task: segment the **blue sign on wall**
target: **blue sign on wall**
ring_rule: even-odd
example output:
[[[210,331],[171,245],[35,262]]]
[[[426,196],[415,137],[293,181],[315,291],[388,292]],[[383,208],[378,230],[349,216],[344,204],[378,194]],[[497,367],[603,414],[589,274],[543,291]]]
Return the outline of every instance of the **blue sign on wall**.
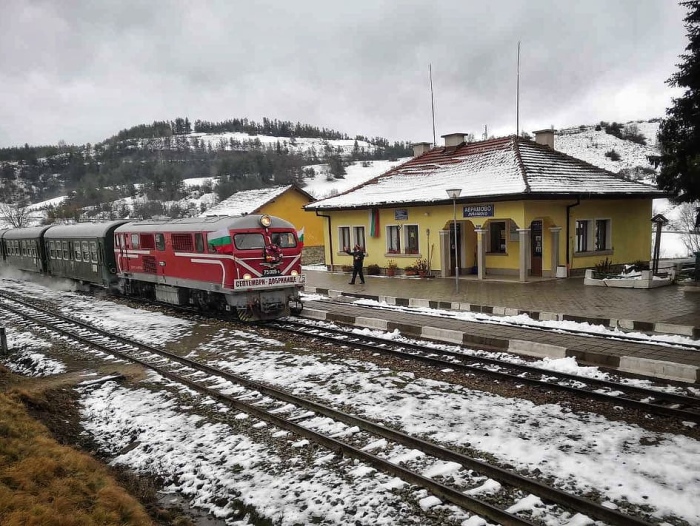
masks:
[[[483,204],[481,205],[471,205],[463,207],[463,217],[490,217],[494,216],[494,204]]]
[[[408,213],[407,209],[395,209],[394,214],[395,212],[395,220],[407,220],[408,218]]]

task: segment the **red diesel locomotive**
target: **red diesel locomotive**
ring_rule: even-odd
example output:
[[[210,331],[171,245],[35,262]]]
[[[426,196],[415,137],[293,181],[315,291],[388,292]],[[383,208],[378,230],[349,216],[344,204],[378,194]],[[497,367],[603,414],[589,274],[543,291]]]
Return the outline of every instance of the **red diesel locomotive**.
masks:
[[[248,215],[239,217],[214,217],[161,221],[128,222],[114,230],[114,256],[119,289],[123,294],[152,297],[161,302],[178,305],[195,305],[205,308],[235,310],[241,319],[247,321],[267,320],[301,312],[303,307],[298,294],[304,283],[304,277],[301,272],[301,246],[294,226],[283,219],[266,215]]]

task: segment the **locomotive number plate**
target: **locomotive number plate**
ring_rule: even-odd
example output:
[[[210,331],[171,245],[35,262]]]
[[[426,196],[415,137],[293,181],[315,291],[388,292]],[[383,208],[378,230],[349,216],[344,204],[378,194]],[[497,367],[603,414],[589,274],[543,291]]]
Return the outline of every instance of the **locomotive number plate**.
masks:
[[[280,274],[280,271],[277,269],[264,269],[263,272],[263,276],[276,276]]]

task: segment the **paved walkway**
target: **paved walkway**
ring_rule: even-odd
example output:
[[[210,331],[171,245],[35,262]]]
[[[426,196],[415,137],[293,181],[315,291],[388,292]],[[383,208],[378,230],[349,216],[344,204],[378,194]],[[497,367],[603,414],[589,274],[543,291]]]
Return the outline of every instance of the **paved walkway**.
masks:
[[[682,334],[700,339],[700,287],[675,285],[650,289],[628,289],[585,286],[582,278],[544,279],[523,283],[515,280],[501,279],[478,280],[474,277],[461,277],[457,285],[455,278],[417,278],[374,276],[366,276],[366,285],[349,285],[350,274],[311,270],[305,270],[307,290],[333,290],[349,294],[372,297],[384,297],[441,302],[441,307],[448,307],[501,314],[505,309],[529,312],[538,319],[586,319],[607,325],[631,329]]]

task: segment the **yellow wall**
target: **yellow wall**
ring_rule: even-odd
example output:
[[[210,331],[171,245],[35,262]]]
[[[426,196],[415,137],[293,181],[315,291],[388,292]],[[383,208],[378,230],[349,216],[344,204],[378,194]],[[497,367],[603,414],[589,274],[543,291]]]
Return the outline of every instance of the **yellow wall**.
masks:
[[[652,199],[582,200],[580,204],[570,209],[569,239],[567,241],[566,206],[576,204],[576,199],[559,200],[519,201],[494,202],[494,217],[461,218],[461,208],[464,204],[457,204],[457,218],[462,230],[462,250],[466,257],[466,267],[472,266],[477,237],[473,231],[474,225],[488,228],[488,221],[507,221],[514,230],[506,232],[506,254],[485,254],[486,269],[516,273],[519,267],[520,238],[516,228],[529,228],[532,220],[542,220],[543,245],[542,264],[543,273],[553,275],[556,269],[552,269],[552,227],[560,227],[559,240],[558,265],[565,265],[567,243],[569,243],[569,257],[571,268],[591,268],[607,257],[615,263],[628,263],[638,260],[649,261],[651,251]],[[325,261],[327,265],[351,265],[351,258],[338,246],[339,226],[364,226],[367,255],[365,265],[376,264],[385,268],[389,259],[394,260],[400,269],[413,264],[417,258],[428,258],[428,243],[432,246],[431,268],[435,271],[441,270],[440,231],[448,229],[453,219],[453,205],[445,205],[410,207],[398,206],[380,210],[379,237],[370,237],[370,209],[322,212],[331,217],[331,240],[325,239]],[[610,219],[612,228],[612,250],[585,256],[575,254],[575,224],[578,219]],[[390,224],[417,224],[419,232],[419,254],[386,254],[386,226]],[[398,221],[394,219],[395,209],[407,209],[408,219]],[[328,238],[328,222],[324,220],[322,235]],[[429,240],[426,232],[428,228],[430,232]]]
[[[294,188],[290,188],[271,202],[266,204],[260,209],[260,213],[263,213],[280,217],[290,222],[295,226],[298,231],[304,228],[304,246],[322,246],[324,243],[324,233],[323,235],[324,222],[323,218],[316,216],[314,212],[308,212],[303,209],[304,206],[312,202],[308,197]]]

